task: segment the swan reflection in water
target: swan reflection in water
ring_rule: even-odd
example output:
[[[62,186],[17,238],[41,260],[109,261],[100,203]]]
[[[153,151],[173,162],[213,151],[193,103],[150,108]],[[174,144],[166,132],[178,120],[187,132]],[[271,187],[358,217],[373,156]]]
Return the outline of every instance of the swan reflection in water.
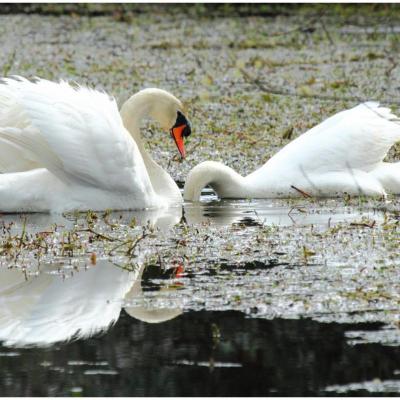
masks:
[[[56,267],[51,265],[40,266],[40,274],[27,276],[20,269],[14,268],[8,269],[4,267],[0,268],[0,340],[4,345],[14,347],[48,346],[54,343],[76,339],[85,338],[104,331],[117,321],[123,308],[132,318],[151,323],[159,323],[176,317],[182,313],[182,309],[173,307],[156,309],[137,300],[142,297],[142,277],[144,270],[144,260],[147,254],[144,249],[135,261],[139,265],[136,269],[129,271],[113,264],[109,261],[100,259],[94,266],[75,269],[64,268],[60,274]],[[162,231],[171,227],[180,221],[182,212],[181,208],[169,209],[168,214],[163,213],[159,210],[133,213],[121,213],[123,219],[128,221],[135,217],[139,225],[149,223]],[[55,223],[68,227],[70,222],[61,216],[33,214],[27,217],[26,227],[29,232],[36,231]],[[17,221],[14,226],[15,230],[21,229],[21,222],[11,215],[4,218]]]
[[[13,347],[34,346],[46,346],[59,342],[75,339],[85,338],[104,331],[119,319],[122,308],[133,318],[150,323],[160,323],[176,317],[182,313],[181,308],[153,308],[137,300],[142,298],[142,276],[144,269],[144,264],[133,271],[127,271],[106,260],[99,260],[95,266],[74,271],[69,277],[56,273],[51,266],[44,267],[39,275],[26,277],[22,271],[17,269],[0,269],[0,339],[4,345]]]
[[[210,223],[214,225],[227,226],[234,224],[250,226],[262,225],[273,226],[289,226],[298,225],[302,226],[313,225],[328,227],[332,224],[343,222],[350,222],[364,218],[373,219],[379,222],[384,222],[384,214],[383,210],[376,209],[376,203],[365,204],[362,208],[346,206],[345,202],[334,199],[325,199],[311,204],[308,200],[292,203],[286,199],[256,199],[248,200],[224,199],[220,200],[208,190],[202,197],[202,203],[184,203],[184,218],[188,225]]]
[[[118,320],[122,309],[133,318],[150,323],[162,322],[174,318],[182,313],[182,308],[169,305],[167,309],[151,307],[135,300],[143,298],[142,285],[143,266],[133,271],[128,271],[116,266],[107,260],[98,260],[95,266],[78,270],[63,269],[68,277],[57,274],[54,266],[41,267],[40,275],[26,277],[21,270],[0,268],[0,341],[9,346],[45,346],[57,342],[87,337],[103,331]],[[202,204],[186,204],[184,211],[185,220],[189,225],[210,222],[219,225],[225,225],[244,222],[249,225],[260,223],[283,225],[292,225],[293,221],[290,217],[290,206],[278,201],[257,200],[252,202],[224,200],[219,202],[213,198]],[[121,217],[120,222],[126,223],[135,218],[139,225],[152,224],[164,232],[182,220],[182,208],[171,208],[166,212],[162,210],[134,212],[119,212],[112,215]],[[334,212],[328,207],[323,207],[316,213],[298,213],[294,217],[300,219],[300,223],[327,224],[330,219],[347,220],[373,213],[373,210],[353,210],[353,212],[340,207]],[[75,221],[66,219],[60,215],[32,214],[27,217],[26,226],[28,232],[40,231],[55,223],[68,229],[73,227]],[[4,222],[14,222],[13,229],[20,233],[23,221],[14,215],[1,216]],[[373,218],[381,217],[380,213]]]

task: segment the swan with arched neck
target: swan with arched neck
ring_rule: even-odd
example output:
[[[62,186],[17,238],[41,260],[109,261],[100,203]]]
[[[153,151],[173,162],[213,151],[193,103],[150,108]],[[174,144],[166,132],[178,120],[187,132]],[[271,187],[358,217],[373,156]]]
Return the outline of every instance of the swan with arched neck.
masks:
[[[170,175],[159,166],[145,150],[140,133],[140,125],[143,118],[148,115],[158,121],[162,128],[169,130],[181,155],[185,157],[184,138],[191,133],[190,125],[185,116],[182,103],[170,93],[160,89],[144,89],[131,97],[123,104],[120,114],[115,100],[103,92],[80,86],[74,87],[63,81],[57,83],[41,79],[34,82],[18,77],[4,80],[0,86],[0,172],[0,210],[8,212],[45,211],[63,212],[68,210],[135,209],[168,207],[182,203],[180,191]]]
[[[312,196],[317,197],[337,197],[347,194],[385,197],[387,193],[400,194],[400,163],[389,163],[383,161],[389,150],[396,142],[400,141],[400,120],[388,108],[380,107],[379,103],[369,102],[339,113],[329,118],[289,143],[257,170],[246,176],[241,176],[231,168],[219,162],[211,161],[202,162],[191,170],[185,183],[184,199],[198,202],[202,189],[209,184],[221,198],[268,198]]]

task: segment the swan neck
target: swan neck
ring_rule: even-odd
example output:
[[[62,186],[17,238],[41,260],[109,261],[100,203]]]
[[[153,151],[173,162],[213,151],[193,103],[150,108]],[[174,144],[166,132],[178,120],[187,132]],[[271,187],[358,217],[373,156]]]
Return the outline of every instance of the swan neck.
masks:
[[[149,98],[141,95],[139,92],[128,99],[122,106],[120,112],[123,122],[125,127],[134,139],[138,146],[143,156],[143,153],[147,153],[144,149],[140,132],[140,129],[143,119],[149,115],[149,112],[152,105]]]
[[[208,185],[210,185],[220,198],[241,198],[246,197],[247,192],[245,178],[240,175],[231,168],[218,162],[207,161],[200,164],[191,170],[186,181],[184,191],[184,199],[191,201],[198,201],[202,190]]]
[[[149,177],[154,190],[159,196],[167,199],[171,203],[182,202],[182,198],[178,187],[170,175],[154,161],[144,147],[142,137],[140,133],[140,129],[143,119],[150,115],[151,109],[157,105],[157,96],[145,94],[146,91],[141,91],[129,98],[122,106],[120,112],[124,126],[133,138],[137,145],[143,160]]]

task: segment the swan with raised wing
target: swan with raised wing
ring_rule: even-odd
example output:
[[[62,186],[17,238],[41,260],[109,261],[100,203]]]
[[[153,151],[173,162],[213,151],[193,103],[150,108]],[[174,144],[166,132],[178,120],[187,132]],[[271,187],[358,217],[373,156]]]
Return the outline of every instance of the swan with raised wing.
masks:
[[[202,162],[191,170],[186,181],[184,191],[184,200],[198,201],[203,188],[210,184],[220,198],[266,198],[310,196],[321,197],[338,197],[346,194],[353,195],[384,196],[388,193],[400,194],[400,163],[390,163],[382,161],[389,150],[400,138],[400,119],[391,113],[390,109],[379,106],[379,103],[368,102],[336,114],[303,134],[288,144],[257,170],[245,177],[240,175],[231,168],[218,162],[210,161]]]
[[[0,212],[61,212],[69,210],[81,210],[162,208],[182,203],[182,198],[179,189],[169,174],[160,167],[144,149],[139,130],[142,119],[147,115],[158,121],[162,128],[170,131],[181,155],[185,157],[184,138],[191,133],[190,125],[185,116],[182,103],[170,93],[160,89],[146,89],[137,93],[125,102],[119,112],[115,100],[103,92],[79,86],[75,88],[63,81],[57,83],[41,79],[32,82],[20,77],[2,79],[0,90],[0,172]]]

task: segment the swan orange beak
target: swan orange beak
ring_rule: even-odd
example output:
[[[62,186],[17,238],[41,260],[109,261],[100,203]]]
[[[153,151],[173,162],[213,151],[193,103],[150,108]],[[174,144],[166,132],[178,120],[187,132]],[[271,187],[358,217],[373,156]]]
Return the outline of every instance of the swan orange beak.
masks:
[[[175,142],[182,159],[184,159],[186,155],[185,151],[184,142],[183,138],[184,138],[186,130],[188,129],[188,125],[179,125],[181,126],[176,126],[171,129],[171,135],[173,138]]]
[[[170,132],[175,142],[181,156],[183,160],[186,156],[184,145],[184,137],[188,137],[191,133],[191,128],[190,124],[184,115],[179,111],[177,111],[177,116],[176,121],[174,125],[171,129]]]

